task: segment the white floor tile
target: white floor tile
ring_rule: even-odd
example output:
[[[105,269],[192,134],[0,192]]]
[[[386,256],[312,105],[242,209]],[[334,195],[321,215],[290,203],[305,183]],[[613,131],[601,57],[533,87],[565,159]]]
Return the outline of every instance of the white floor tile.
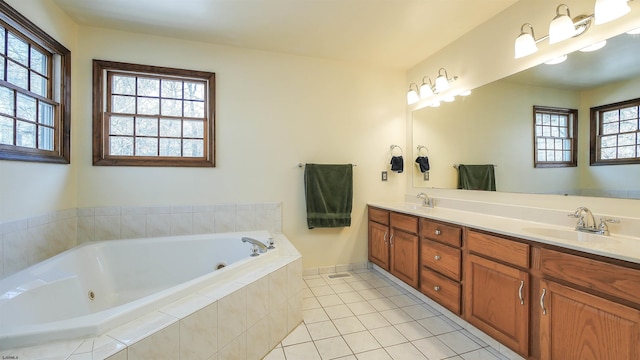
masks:
[[[354,315],[351,311],[347,305],[342,304],[326,307],[324,309],[331,320],[332,319],[336,319],[354,316]]]
[[[307,324],[309,324],[317,322],[329,320],[329,318],[323,308],[319,308],[317,309],[303,310],[303,321]]]
[[[386,298],[379,298],[381,299],[377,299],[369,300],[369,303],[378,311],[383,311],[393,309],[398,307],[392,302]]]
[[[419,350],[410,343],[404,343],[384,348],[391,356],[395,360],[419,360],[421,359],[428,360]]]
[[[328,286],[327,282],[323,279],[319,277],[310,279],[307,279],[306,276],[304,281],[308,284],[306,285],[310,288],[322,286]]]
[[[400,333],[410,341],[412,341],[424,338],[434,336],[430,332],[423,327],[416,321],[410,321],[412,322],[403,323],[395,325],[394,326]]]
[[[367,330],[358,319],[356,316],[352,316],[350,317],[342,318],[338,319],[334,319],[333,322],[336,327],[341,334],[347,334]]]
[[[320,322],[311,324],[307,324],[307,329],[311,337],[314,341],[331,337],[339,336],[340,335],[337,329],[331,321],[324,321]]]
[[[391,325],[383,316],[376,312],[375,313],[365,314],[357,316],[361,323],[369,330],[383,327]]]
[[[335,293],[339,294],[344,293],[350,292],[354,292],[354,290],[351,286],[346,283],[341,283],[343,284],[332,284],[331,287]]]
[[[321,308],[322,307],[315,297],[311,297],[307,298],[303,298],[302,303],[302,309],[305,310]]]
[[[351,350],[343,338],[339,336],[336,337],[315,341],[315,343],[322,360],[334,359],[342,357],[353,354]]]
[[[442,319],[440,315],[437,317],[433,317],[425,319],[418,320],[419,323],[433,334],[438,335],[450,332],[455,331],[455,328],[453,327],[447,322]]]
[[[357,354],[358,353],[364,352],[381,348],[380,344],[377,341],[369,331],[362,331],[359,332],[343,335],[343,337],[353,352]]]
[[[454,331],[446,334],[438,335],[437,338],[444,343],[458,354],[461,354],[476,350],[482,347],[476,343],[468,337],[458,331]]]
[[[357,292],[366,300],[370,300],[384,298],[385,296],[381,293],[375,289],[364,289],[362,290],[358,290]]]
[[[415,347],[419,350],[430,360],[439,360],[448,358],[457,355],[453,350],[449,348],[443,343],[435,337],[428,338],[417,340],[412,342]]]
[[[436,316],[436,315],[425,307],[421,305],[412,305],[414,306],[402,307],[402,310],[410,316],[415,320],[418,320]]]
[[[355,291],[348,291],[350,292],[338,293],[338,295],[344,303],[349,303],[360,302],[365,300],[360,294]]]
[[[479,349],[471,352],[466,353],[459,355],[465,360],[500,360],[500,358],[495,356],[489,351],[485,349]]]
[[[376,349],[378,350],[374,350],[358,354],[356,354],[357,359],[360,360],[393,360],[385,350],[381,349]]]
[[[284,347],[284,352],[287,360],[322,360],[313,342],[308,342],[306,343],[298,344]]]
[[[349,303],[345,303],[354,314],[355,315],[361,315],[366,314],[373,313],[377,312],[374,307],[370,305],[367,301],[359,301],[361,302]]]
[[[287,346],[311,341],[312,340],[310,335],[305,324],[303,322],[295,329],[282,341],[282,345]]]
[[[370,331],[371,333],[382,346],[385,347],[407,342],[407,339],[396,329],[392,326],[385,327],[371,330]]]
[[[279,346],[275,348],[262,359],[264,360],[286,360],[283,348]]]
[[[312,287],[311,290],[312,292],[316,297],[321,296],[333,294],[335,294],[335,293],[331,287],[327,285],[328,286],[324,286]]]
[[[397,324],[409,322],[414,321],[412,317],[411,317],[401,309],[393,309],[389,310],[381,311],[380,314],[388,321],[392,324]]]
[[[331,294],[331,295],[318,296],[317,299],[322,306],[325,307],[336,305],[343,304],[342,300],[335,294]]]
[[[404,295],[398,295],[389,297],[389,301],[390,300],[399,307],[404,307],[408,306],[417,305],[419,302],[413,296],[406,294]]]

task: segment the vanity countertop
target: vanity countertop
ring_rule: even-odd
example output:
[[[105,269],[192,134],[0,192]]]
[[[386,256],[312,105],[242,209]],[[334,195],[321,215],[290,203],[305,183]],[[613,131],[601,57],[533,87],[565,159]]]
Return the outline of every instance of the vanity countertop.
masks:
[[[589,234],[576,231],[572,228],[537,222],[526,221],[518,219],[439,207],[430,208],[414,203],[394,202],[371,202],[367,205],[379,208],[455,224],[546,244],[554,245],[579,251],[640,264],[640,238],[612,235],[608,236]]]

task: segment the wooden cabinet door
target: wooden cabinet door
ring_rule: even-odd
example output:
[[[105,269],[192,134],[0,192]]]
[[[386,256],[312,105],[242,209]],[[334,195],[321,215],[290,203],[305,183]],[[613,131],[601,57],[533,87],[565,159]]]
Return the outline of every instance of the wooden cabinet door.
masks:
[[[541,360],[635,360],[640,359],[640,311],[626,306],[549,281],[541,281],[541,296],[539,304],[541,306],[540,331]]]
[[[389,247],[389,227],[372,221],[369,221],[368,239],[369,261],[388,271],[390,270],[389,263],[390,256]]]
[[[419,279],[419,266],[418,262],[419,254],[419,237],[415,234],[408,233],[394,228],[390,239],[391,245],[391,273],[398,278],[413,287],[418,289]]]
[[[529,328],[529,303],[528,298],[529,274],[516,268],[500,264],[471,254],[465,257],[464,286],[465,319],[494,338],[526,358],[528,354]]]

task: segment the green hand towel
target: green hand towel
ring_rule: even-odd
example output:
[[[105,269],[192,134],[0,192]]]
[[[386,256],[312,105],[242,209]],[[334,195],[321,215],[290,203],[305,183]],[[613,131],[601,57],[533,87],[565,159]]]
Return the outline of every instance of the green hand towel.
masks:
[[[458,165],[458,189],[477,190],[496,191],[494,168],[494,165],[462,165]]]
[[[304,176],[307,219],[308,228],[311,229],[318,227],[341,227],[350,226],[351,218],[353,191],[353,168],[351,164],[341,165],[306,164]]]

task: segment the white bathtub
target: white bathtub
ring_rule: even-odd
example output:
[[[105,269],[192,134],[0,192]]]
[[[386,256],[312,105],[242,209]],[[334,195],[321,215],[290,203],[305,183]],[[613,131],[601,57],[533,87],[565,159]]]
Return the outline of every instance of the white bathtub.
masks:
[[[234,276],[238,271],[257,271],[261,265],[278,256],[279,248],[274,249],[255,257],[250,257],[252,244],[241,242],[241,237],[246,236],[265,242],[273,236],[267,231],[107,241],[84,244],[10,276],[0,281],[0,349],[5,349],[96,336],[164,306],[198,290]]]

